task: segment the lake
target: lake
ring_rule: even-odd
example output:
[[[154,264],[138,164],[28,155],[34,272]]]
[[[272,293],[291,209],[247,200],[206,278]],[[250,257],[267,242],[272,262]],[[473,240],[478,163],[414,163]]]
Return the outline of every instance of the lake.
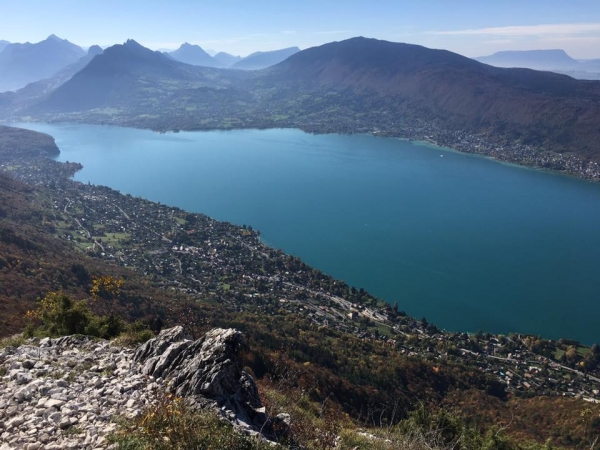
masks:
[[[60,160],[81,162],[84,167],[74,179],[108,186],[128,193],[260,230],[263,240],[356,287],[362,287],[419,319],[423,317],[443,328],[455,331],[528,332],[549,338],[568,337],[590,344],[600,339],[600,185],[560,175],[503,164],[485,158],[395,139],[356,135],[313,135],[289,129],[192,132],[160,134],[145,130],[76,124],[19,124],[54,136],[61,151]]]

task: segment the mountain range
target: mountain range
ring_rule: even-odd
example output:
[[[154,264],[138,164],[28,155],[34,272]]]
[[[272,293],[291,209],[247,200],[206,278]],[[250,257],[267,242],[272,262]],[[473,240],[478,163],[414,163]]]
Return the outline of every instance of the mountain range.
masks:
[[[296,52],[300,51],[298,47],[292,47],[279,50],[262,52],[256,52],[244,58],[232,55],[224,52],[220,52],[212,56],[198,45],[194,45],[187,43],[183,43],[177,50],[167,53],[168,56],[178,61],[193,65],[199,66],[221,68],[231,68],[245,70],[257,70],[269,67],[279,63]]]
[[[125,44],[112,46],[92,59],[86,66],[40,102],[40,110],[70,111],[127,105],[131,108],[146,109],[146,102],[159,102],[163,99],[171,96],[174,82],[183,85],[191,83],[209,83],[205,76],[205,71],[213,71],[217,69],[194,66],[179,62],[162,53],[145,48],[133,40],[128,40]]]
[[[280,63],[263,70],[231,70],[185,64],[168,55],[145,48],[133,40],[109,48],[95,57],[81,70],[54,89],[47,89],[42,93],[20,92],[13,95],[0,95],[0,115],[14,119],[32,117],[42,120],[54,120],[58,113],[62,120],[76,120],[151,128],[160,130],[187,129],[295,127],[318,132],[371,132],[415,138],[442,136],[444,144],[459,147],[467,140],[484,139],[489,148],[501,148],[493,156],[515,162],[561,168],[562,154],[573,155],[579,162],[569,162],[571,172],[576,172],[591,161],[600,162],[600,127],[596,119],[600,116],[600,83],[576,80],[560,74],[517,68],[497,68],[448,51],[359,37],[298,51]],[[469,144],[467,151],[482,152],[481,145]],[[232,65],[237,66],[251,57]]]
[[[10,44],[10,42],[5,40],[0,40],[0,52],[2,52],[5,47]]]
[[[28,43],[22,44],[18,43],[8,44],[0,53],[0,92],[20,89],[29,83],[51,76],[63,68],[74,63],[80,58],[85,56],[86,52],[78,46],[51,34],[46,40],[34,44]]]

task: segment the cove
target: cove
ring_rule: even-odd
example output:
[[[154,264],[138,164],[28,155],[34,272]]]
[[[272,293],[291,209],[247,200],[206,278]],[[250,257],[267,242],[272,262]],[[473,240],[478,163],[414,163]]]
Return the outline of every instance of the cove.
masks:
[[[146,130],[80,124],[26,124],[16,125],[53,135],[61,151],[59,161],[79,161],[84,167],[74,178],[79,181],[105,185],[120,191],[258,229],[266,243],[302,258],[305,262],[356,287],[362,287],[418,319],[423,317],[443,328],[454,331],[524,332],[551,338],[567,337],[589,344],[600,341],[600,185],[565,176],[507,165],[484,158],[398,140],[359,135],[313,135],[289,129],[188,132],[161,134]]]

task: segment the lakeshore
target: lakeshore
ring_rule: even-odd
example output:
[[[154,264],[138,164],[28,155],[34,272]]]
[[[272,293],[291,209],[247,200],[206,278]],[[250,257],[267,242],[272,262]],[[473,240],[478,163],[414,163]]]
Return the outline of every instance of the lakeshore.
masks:
[[[296,117],[292,120],[280,119],[273,121],[272,114],[278,115],[277,110],[253,111],[252,116],[246,117],[233,127],[229,123],[225,124],[206,118],[201,125],[186,122],[177,128],[148,118],[132,117],[127,118],[106,116],[99,114],[88,116],[81,116],[77,114],[64,114],[59,117],[49,115],[28,123],[32,125],[48,123],[59,125],[66,123],[93,124],[151,130],[160,133],[178,133],[182,131],[227,131],[246,130],[295,129],[318,135],[367,135],[388,138],[394,138],[414,143],[425,142],[443,149],[490,157],[498,161],[551,172],[565,174],[591,181],[600,181],[600,163],[592,159],[584,159],[573,153],[559,153],[550,151],[538,145],[500,138],[493,133],[489,134],[467,132],[462,129],[443,128],[433,123],[408,117],[390,119],[384,114],[376,115],[359,123],[347,123],[338,117],[321,117],[317,120],[306,120],[301,117]]]

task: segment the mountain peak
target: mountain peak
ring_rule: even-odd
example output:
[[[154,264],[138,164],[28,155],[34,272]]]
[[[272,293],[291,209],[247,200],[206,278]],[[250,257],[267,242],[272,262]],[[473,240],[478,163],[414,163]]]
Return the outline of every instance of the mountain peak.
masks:
[[[144,48],[143,46],[133,39],[128,39],[123,45],[124,47],[135,48]]]
[[[100,46],[96,45],[92,45],[88,50],[88,55],[95,55],[103,53],[103,49]]]
[[[217,66],[216,61],[199,46],[185,42],[176,50],[169,53],[170,57],[178,61],[193,65],[213,67]]]
[[[219,52],[214,55],[213,54],[213,59],[222,67],[230,67],[238,61],[242,59],[240,56],[235,56],[225,52]]]
[[[240,56],[236,56],[226,52],[221,51],[217,53],[212,57],[220,56],[218,55],[227,56],[238,57]]]
[[[199,45],[188,43],[190,42],[186,42],[182,43],[178,50],[183,50],[181,49],[190,50],[196,50],[196,51],[200,50],[205,53],[206,53]]]
[[[166,60],[170,60],[166,56],[160,53],[143,46],[133,39],[129,39],[122,44],[117,44],[105,49],[101,55],[107,57],[102,60],[106,63],[110,63],[115,68],[133,68],[139,63],[161,64]]]
[[[158,53],[142,45],[133,39],[128,39],[125,43],[121,44],[114,45],[106,49],[103,53],[123,53],[128,54],[143,55],[147,57]]]
[[[50,34],[46,40],[54,41],[58,41],[60,42],[65,40],[63,39],[62,39],[54,34]]]

